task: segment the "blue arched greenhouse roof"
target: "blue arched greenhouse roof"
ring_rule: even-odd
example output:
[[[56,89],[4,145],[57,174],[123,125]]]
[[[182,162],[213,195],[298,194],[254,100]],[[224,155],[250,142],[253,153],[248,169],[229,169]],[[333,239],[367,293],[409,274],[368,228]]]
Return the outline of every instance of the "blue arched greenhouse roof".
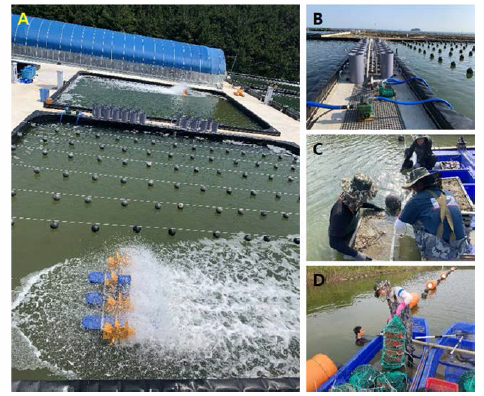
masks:
[[[55,21],[33,17],[29,17],[29,26],[24,23],[17,25],[20,15],[12,14],[12,32],[11,36],[12,44],[57,50],[124,61],[210,74],[225,74],[226,70],[224,52],[220,49],[131,34]]]

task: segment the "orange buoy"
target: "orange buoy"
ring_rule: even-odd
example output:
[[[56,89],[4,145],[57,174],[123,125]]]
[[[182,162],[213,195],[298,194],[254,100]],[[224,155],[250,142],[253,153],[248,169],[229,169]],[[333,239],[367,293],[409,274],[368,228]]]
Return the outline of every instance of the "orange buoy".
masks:
[[[48,105],[52,104],[52,99],[53,98],[49,97],[45,100],[45,104],[49,104]]]
[[[435,289],[437,286],[437,281],[433,280],[429,280],[431,281],[426,282],[425,287],[426,289],[431,290]]]
[[[417,305],[420,299],[420,296],[416,293],[411,293],[412,299],[412,300],[409,305],[409,308],[412,309]]]
[[[315,392],[320,385],[321,385],[333,375],[337,372],[337,367],[329,357],[322,354],[318,354],[307,360],[306,367],[306,392]]]

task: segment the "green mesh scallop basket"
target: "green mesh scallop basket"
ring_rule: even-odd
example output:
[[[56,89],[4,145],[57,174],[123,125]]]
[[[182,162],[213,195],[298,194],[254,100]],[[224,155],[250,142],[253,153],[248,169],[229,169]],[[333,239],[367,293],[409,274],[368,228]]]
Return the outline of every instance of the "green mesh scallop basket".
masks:
[[[393,372],[383,372],[378,375],[375,381],[375,391],[382,392],[405,392],[407,389],[407,384],[408,378],[406,374],[398,371]]]
[[[458,381],[459,392],[475,392],[475,372],[474,370],[471,370],[464,372],[460,377]]]
[[[352,385],[358,390],[373,389],[375,386],[375,381],[378,375],[378,371],[374,367],[370,365],[361,365],[354,369],[350,377],[348,382]]]
[[[392,319],[383,330],[383,342],[381,358],[381,365],[384,370],[394,370],[402,367],[405,363],[405,339],[406,331],[405,327],[398,316],[394,315]]]
[[[331,392],[356,392],[357,390],[350,384],[341,384],[343,385],[336,386],[331,389]]]

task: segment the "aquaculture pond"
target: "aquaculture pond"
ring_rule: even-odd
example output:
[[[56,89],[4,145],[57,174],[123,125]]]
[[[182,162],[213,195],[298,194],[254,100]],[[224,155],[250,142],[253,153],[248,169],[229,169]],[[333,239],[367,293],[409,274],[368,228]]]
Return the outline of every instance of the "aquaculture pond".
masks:
[[[387,279],[394,286],[404,287],[408,292],[420,294],[424,291],[426,281],[438,279],[443,267],[431,267],[428,271],[418,267],[414,270],[410,267],[396,269],[395,274],[381,274],[369,275],[365,278],[328,283],[320,287],[309,287],[307,291],[307,354],[308,358],[318,353],[322,353],[328,356],[337,364],[343,364],[361,348],[355,344],[354,326],[362,326],[366,332],[366,338],[370,339],[379,334],[385,325],[389,315],[388,304],[374,297],[373,287],[376,280]],[[425,299],[421,298],[417,306],[412,309],[412,315],[427,319],[431,336],[441,334],[456,321],[475,323],[475,269],[468,267],[459,267],[432,292]],[[324,266],[319,272],[324,274]],[[446,266],[445,271],[450,269]]]
[[[404,158],[404,151],[413,141],[412,135],[405,135],[405,141],[399,141],[395,135],[307,135],[307,259],[312,261],[325,260],[343,260],[343,255],[330,248],[328,237],[329,218],[331,209],[341,193],[341,179],[346,177],[350,178],[359,173],[363,173],[369,176],[377,186],[378,192],[375,198],[372,202],[384,208],[386,195],[393,192],[403,198],[403,190],[401,186],[406,183],[406,178],[400,171]],[[420,256],[411,232],[411,228],[407,226],[408,232],[401,236],[397,242],[397,253],[395,259],[400,260],[420,260]],[[432,135],[433,147],[455,147],[460,135]],[[463,136],[470,147],[474,145],[474,135]],[[386,215],[386,220],[391,232],[395,217]],[[323,143],[318,149],[324,155],[314,155],[313,148],[316,143]]]
[[[119,107],[142,109],[148,116],[167,119],[174,119],[177,114],[181,114],[204,119],[212,119],[226,126],[254,129],[263,129],[256,119],[240,110],[222,95],[214,93],[192,89],[182,84],[174,86],[166,86],[130,81],[121,79],[86,75],[79,75],[62,93],[57,99],[58,104],[90,108],[95,104],[111,105]],[[183,93],[188,89],[189,95]]]
[[[414,45],[411,48],[400,43],[388,42],[391,49],[398,52],[398,55],[405,63],[416,75],[425,79],[435,96],[442,98],[450,102],[456,111],[471,119],[475,119],[475,75],[467,75],[468,68],[472,68],[475,74],[475,52],[473,50],[474,43],[454,45],[448,42],[443,43],[431,42],[422,46]],[[455,67],[451,67],[451,62],[455,62]],[[462,54],[464,59],[459,58]],[[442,62],[438,61],[441,56]],[[468,56],[471,51],[472,55]],[[431,54],[434,55],[432,59]]]
[[[299,376],[299,157],[274,145],[249,145],[228,139],[219,142],[160,134],[70,124],[29,123],[12,144],[12,379],[165,379],[253,377],[292,377]],[[127,253],[131,260],[128,272],[132,277],[130,295],[133,310],[126,315],[135,334],[121,343],[109,346],[102,341],[100,333],[88,332],[81,327],[81,319],[88,314],[101,314],[101,309],[90,307],[83,301],[87,292],[102,292],[102,286],[89,284],[87,277],[89,271],[105,271],[108,257],[116,252]]]

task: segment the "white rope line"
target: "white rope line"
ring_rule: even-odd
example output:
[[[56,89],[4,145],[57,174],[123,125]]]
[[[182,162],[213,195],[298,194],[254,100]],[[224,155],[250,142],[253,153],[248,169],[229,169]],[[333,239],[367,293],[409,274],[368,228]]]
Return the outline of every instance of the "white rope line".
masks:
[[[151,161],[134,159],[115,157],[104,155],[99,155],[104,159],[109,159],[118,161],[127,160],[130,162],[144,163],[149,162],[153,165],[169,166],[172,167],[175,165],[185,168],[192,169],[195,167],[193,166],[180,164],[173,164],[155,161]],[[261,173],[257,172],[245,171],[248,175],[271,176],[271,174],[267,173]],[[83,153],[75,151],[75,154],[87,157],[97,158],[96,154]],[[49,152],[65,154],[69,154],[69,151],[60,150],[54,149],[48,149]],[[42,150],[45,148],[42,147],[24,146],[25,149],[32,150]],[[292,177],[294,180],[299,179],[297,176],[290,176],[274,174],[273,176],[283,178],[288,177]],[[224,168],[224,171],[232,173],[243,173],[243,170],[232,170]],[[199,169],[204,170],[213,171],[217,171],[217,169],[208,167],[200,166]]]
[[[126,146],[121,145],[106,143],[100,143],[93,141],[84,141],[74,138],[74,136],[63,134],[60,135],[70,138],[68,139],[62,139],[54,137],[50,138],[51,140],[58,141],[65,141],[72,140],[77,143],[84,144],[95,145],[99,147],[100,144],[102,144],[106,147],[120,148],[121,149]],[[153,153],[169,154],[174,152],[160,150],[144,147],[135,147],[130,144],[128,152],[130,150],[145,151],[149,149]],[[260,161],[260,165],[269,165],[273,166],[276,165],[280,165],[280,163],[269,162],[265,161]],[[254,160],[237,159],[238,161],[243,162],[251,163],[255,165]],[[197,155],[198,158],[204,158],[208,159],[212,156],[201,155]],[[178,154],[186,156],[190,156],[192,154],[183,152]],[[293,165],[297,168],[301,167],[295,163],[290,165]],[[54,136],[59,135],[59,134],[51,134]],[[282,163],[282,165],[287,165],[286,163]],[[200,146],[196,146],[197,149]],[[213,159],[217,159],[216,157]]]
[[[58,192],[62,196],[78,197],[81,198],[90,197],[93,199],[100,199],[105,200],[120,201],[125,200],[128,202],[135,202],[155,204],[158,203],[168,205],[173,205],[177,206],[179,202],[160,201],[139,199],[133,199],[120,197],[98,196],[86,194],[70,193],[59,192],[29,189],[17,188],[13,188],[14,190],[23,192],[43,194],[48,194],[52,195]],[[282,214],[286,213],[292,215],[299,216],[299,213],[295,213],[283,211],[273,211],[257,209],[246,208],[224,207],[219,206],[223,209],[228,210],[233,210],[237,211],[242,208],[244,211],[259,212],[271,213],[278,214]],[[197,204],[183,203],[184,206],[196,207],[201,208],[215,209],[219,207],[215,205],[207,205]]]
[[[100,176],[115,178],[119,179],[124,176],[128,180],[135,180],[146,181],[153,180],[154,182],[167,183],[171,184],[178,183],[181,185],[186,185],[194,187],[201,187],[202,185],[195,183],[179,182],[165,180],[146,178],[142,178],[129,176],[125,176],[105,174],[96,172],[90,172],[64,169],[52,168],[50,167],[36,166],[40,169],[43,169],[49,171],[55,171],[62,172],[66,170],[70,173],[73,173],[89,175],[96,174]],[[32,168],[36,167],[35,165],[31,165],[23,163],[12,163],[13,166],[28,168]],[[209,188],[226,189],[230,186],[206,185],[202,186]],[[276,194],[276,191],[260,190],[254,190],[254,191],[263,193]],[[253,191],[248,189],[235,187],[230,187],[234,190],[243,191]],[[283,195],[292,196],[299,196],[299,194],[290,193],[284,192],[279,192]]]
[[[17,216],[12,216],[12,219],[17,220],[33,221],[46,222],[51,222],[56,221],[63,224],[91,225],[105,226],[112,227],[126,228],[127,227],[132,228],[136,226],[135,224],[120,224],[108,223],[92,222],[84,221],[64,220],[48,219],[31,217]],[[274,235],[266,234],[250,233],[246,233],[242,231],[236,232],[231,232],[215,230],[196,229],[172,227],[176,231],[176,232],[180,231],[200,233],[207,233],[212,234],[216,231],[220,232],[220,234],[229,235],[241,235],[239,234],[249,235],[252,237],[260,237],[267,236],[275,238],[282,238],[286,239],[289,237],[286,235]],[[142,229],[169,230],[171,227],[138,225]]]

